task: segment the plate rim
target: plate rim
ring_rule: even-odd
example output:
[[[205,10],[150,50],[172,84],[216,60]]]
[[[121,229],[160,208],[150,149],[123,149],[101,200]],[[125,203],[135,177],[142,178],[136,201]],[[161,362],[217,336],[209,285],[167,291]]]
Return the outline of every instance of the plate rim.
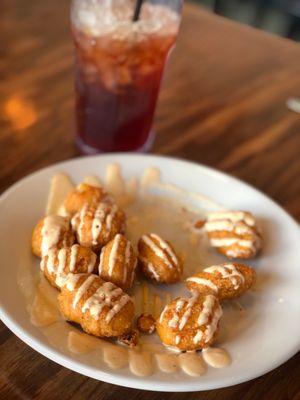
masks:
[[[236,385],[254,379],[267,373],[283,364],[300,350],[300,338],[293,348],[269,368],[251,373],[242,374],[232,382],[232,378],[224,378],[214,382],[204,382],[200,380],[188,381],[182,383],[164,382],[157,382],[153,389],[154,381],[139,377],[131,376],[122,376],[107,372],[100,369],[82,364],[47,344],[44,344],[41,340],[24,330],[15,319],[6,313],[2,307],[0,299],[0,318],[5,325],[20,339],[29,346],[42,355],[70,370],[98,380],[117,385],[137,389],[166,392],[186,392],[210,390]],[[130,157],[160,161],[161,159],[184,164],[194,168],[198,168],[208,175],[214,175],[220,178],[226,179],[236,184],[244,186],[252,190],[272,203],[299,231],[299,225],[295,219],[283,208],[278,203],[258,189],[251,185],[229,174],[199,163],[170,156],[164,156],[153,154],[138,154],[137,153],[109,153],[90,156],[83,156],[70,159],[55,163],[26,175],[6,189],[0,196],[0,208],[3,201],[13,192],[30,180],[49,171],[54,168],[58,168],[85,160],[92,161],[101,158],[106,158],[108,163],[113,162],[110,158],[126,158]]]

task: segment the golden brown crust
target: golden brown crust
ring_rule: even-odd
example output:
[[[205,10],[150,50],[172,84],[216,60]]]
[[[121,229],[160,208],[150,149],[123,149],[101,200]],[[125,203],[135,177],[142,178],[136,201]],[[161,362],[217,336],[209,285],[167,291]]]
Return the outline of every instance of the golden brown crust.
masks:
[[[187,279],[186,283],[189,290],[201,294],[201,295],[212,294],[219,298],[220,300],[225,299],[235,298],[240,296],[252,287],[256,279],[256,273],[254,269],[246,265],[239,263],[225,263],[215,266],[209,267]]]
[[[112,197],[108,194],[104,188],[100,187],[93,186],[89,184],[85,183],[81,183],[76,189],[68,194],[64,202],[64,207],[67,213],[72,216],[82,208],[86,204],[90,205],[99,203],[100,202],[108,202],[112,203],[113,201]]]
[[[217,251],[231,259],[236,258],[243,259],[247,259],[255,257],[262,247],[262,239],[255,220],[251,213],[244,211],[226,211],[208,214],[208,219],[205,224],[205,229],[210,240],[211,245],[216,248]]]
[[[117,234],[113,239],[102,248],[99,266],[99,276],[104,280],[112,282],[126,291],[132,286],[135,275],[135,270],[137,262],[137,258],[130,242],[123,234]]]
[[[98,251],[111,240],[112,240],[117,233],[123,233],[125,228],[125,215],[123,211],[114,204],[102,203],[98,203],[97,205],[85,206],[77,213],[76,213],[72,219],[72,226],[76,233],[78,243],[86,247],[91,247],[94,251]]]
[[[182,262],[176,253],[173,247],[170,243],[154,233],[151,234],[143,235],[138,242],[138,247],[139,255],[138,253],[139,264],[145,276],[155,282],[168,284],[180,281],[182,275],[183,267]]]
[[[75,237],[71,229],[68,218],[57,216],[54,217],[60,221],[65,221],[65,224],[58,225],[59,232],[58,239],[55,243],[53,247],[61,248],[66,246],[70,246],[75,242]],[[43,230],[44,224],[46,219],[53,216],[48,216],[39,220],[33,231],[32,235],[31,246],[33,254],[40,258],[42,257],[42,248],[43,238],[46,233]]]
[[[45,276],[52,286],[60,289],[67,277],[68,273],[78,274],[79,273],[92,273],[97,271],[96,264],[97,256],[91,249],[75,244],[73,246],[60,249],[56,248],[51,249],[41,260],[41,269]]]
[[[165,345],[170,346],[182,351],[187,351],[198,350],[210,346],[214,341],[216,337],[218,328],[219,320],[222,314],[221,308],[217,298],[214,296],[209,295],[207,296],[194,296],[189,299],[183,298],[176,298],[165,307],[160,317],[156,323],[156,330],[161,340]]]
[[[137,319],[137,327],[139,331],[146,334],[153,334],[156,328],[156,323],[154,317],[150,314],[141,314]]]
[[[99,276],[88,274],[69,274],[67,279],[58,297],[59,308],[62,314],[65,319],[80,324],[83,330],[88,333],[100,337],[118,337],[130,331],[131,329],[134,316],[134,304],[130,297],[121,290],[111,283],[103,281]],[[117,312],[111,312],[114,307],[121,303],[123,299],[125,300],[120,308]],[[112,295],[112,291],[116,291],[116,295]]]

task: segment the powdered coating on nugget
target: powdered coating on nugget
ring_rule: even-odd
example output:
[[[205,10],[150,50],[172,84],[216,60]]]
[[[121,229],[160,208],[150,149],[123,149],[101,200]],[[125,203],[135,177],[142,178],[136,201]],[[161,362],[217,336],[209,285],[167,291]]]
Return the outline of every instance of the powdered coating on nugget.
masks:
[[[73,229],[75,230],[78,242],[85,247],[91,247],[93,250],[98,251],[111,240],[112,240],[117,233],[122,233],[125,228],[125,215],[123,211],[114,204],[102,203],[95,205],[90,205],[86,204],[79,212],[75,214],[71,221]]]
[[[32,236],[32,251],[36,256],[41,257],[46,254],[51,248],[55,247],[60,248],[70,246],[74,243],[75,239],[74,235],[71,229],[70,222],[68,218],[63,217],[56,215],[48,215],[39,221],[33,231]]]
[[[230,258],[238,258],[245,259],[254,257],[262,247],[262,239],[257,227],[255,219],[251,213],[242,211],[222,211],[218,212],[210,213],[205,224],[205,229],[210,240],[211,245],[217,249],[221,253]]]
[[[220,299],[228,299],[238,297],[247,291],[254,283],[256,278],[256,274],[254,269],[246,265],[239,263],[224,263],[219,265],[215,265],[207,268],[191,277],[187,278],[186,283],[189,290],[197,292],[202,295],[208,294],[212,294],[216,296]]]
[[[132,286],[134,279],[137,262],[137,258],[130,242],[123,234],[117,234],[107,245],[102,248],[99,266],[99,276],[108,281],[112,282],[126,291]]]
[[[156,329],[159,336],[164,344],[182,351],[198,350],[210,346],[214,341],[216,337],[219,321],[222,315],[222,310],[218,300],[215,296],[211,295],[202,296],[194,295],[190,298],[185,298],[181,297],[175,299],[165,307],[156,323]]]
[[[159,283],[173,283],[177,282],[181,279],[183,268],[182,263],[171,244],[167,241],[163,239],[157,234],[151,233],[152,234],[143,235],[138,242],[138,250],[139,252],[138,257],[140,265],[144,274],[150,279]]]
[[[66,212],[71,216],[72,216],[82,208],[86,204],[90,205],[97,204],[103,202],[113,203],[114,201],[111,195],[108,194],[106,190],[102,187],[98,187],[85,183],[80,183],[76,188],[76,189],[68,194],[64,202],[64,207]]]
[[[79,273],[92,273],[95,269],[97,256],[90,248],[83,247],[78,244],[74,244],[73,246],[60,249],[56,248],[56,247],[49,250],[47,254],[42,258],[40,266],[46,278],[54,287],[61,288],[70,272],[74,274]]]
[[[119,288],[112,283],[103,281],[99,276],[91,274],[72,274],[70,273],[58,297],[59,307],[62,314],[66,320],[72,321],[80,324],[83,330],[88,333],[100,337],[116,337],[124,334],[130,331],[134,316],[134,305],[131,298]]]

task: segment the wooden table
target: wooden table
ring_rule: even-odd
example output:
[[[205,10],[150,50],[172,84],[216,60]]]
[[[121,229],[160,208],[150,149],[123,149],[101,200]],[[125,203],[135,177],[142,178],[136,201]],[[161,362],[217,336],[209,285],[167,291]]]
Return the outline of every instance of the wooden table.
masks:
[[[300,95],[300,48],[295,44],[212,15],[191,4],[187,4],[177,48],[172,57],[161,93],[155,123],[158,135],[154,148],[155,153],[178,156],[216,167],[241,178],[267,193],[296,218],[300,220],[300,115],[289,111],[285,105],[287,98]],[[28,173],[55,162],[79,155],[73,143],[73,97],[72,48],[68,25],[68,3],[57,0],[46,1],[2,0],[0,19],[1,49],[0,64],[1,83],[0,113],[0,187],[1,191]],[[72,372],[48,360],[24,344],[1,323],[0,346],[0,399],[124,399],[185,399],[187,394],[166,394],[133,390],[99,382]],[[277,369],[255,380],[222,390],[191,394],[190,399],[300,399],[300,359],[299,354]]]

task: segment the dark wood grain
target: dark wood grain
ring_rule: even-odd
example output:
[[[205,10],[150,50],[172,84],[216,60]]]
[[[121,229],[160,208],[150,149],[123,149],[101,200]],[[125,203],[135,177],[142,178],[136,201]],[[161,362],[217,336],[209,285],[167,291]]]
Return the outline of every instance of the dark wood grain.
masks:
[[[154,148],[155,153],[178,156],[213,166],[243,179],[271,196],[296,218],[300,221],[300,116],[288,110],[285,105],[286,99],[300,94],[300,48],[294,43],[268,35],[209,14],[194,5],[189,4],[185,6],[182,28],[177,47],[171,59],[161,93],[154,127],[158,133]],[[72,51],[68,22],[68,2],[57,0],[46,1],[2,0],[0,4],[0,127],[0,192],[27,174],[49,164],[79,155],[73,141],[73,96]],[[0,399],[111,399],[178,400],[186,398],[186,394],[146,392],[119,387],[90,379],[70,371],[48,360],[25,345],[1,323],[0,328]],[[300,399],[300,359],[299,354],[280,367],[258,379],[232,387],[208,392],[189,394],[191,399],[212,399],[251,400],[255,399],[290,400]],[[11,114],[17,109],[18,118]]]

